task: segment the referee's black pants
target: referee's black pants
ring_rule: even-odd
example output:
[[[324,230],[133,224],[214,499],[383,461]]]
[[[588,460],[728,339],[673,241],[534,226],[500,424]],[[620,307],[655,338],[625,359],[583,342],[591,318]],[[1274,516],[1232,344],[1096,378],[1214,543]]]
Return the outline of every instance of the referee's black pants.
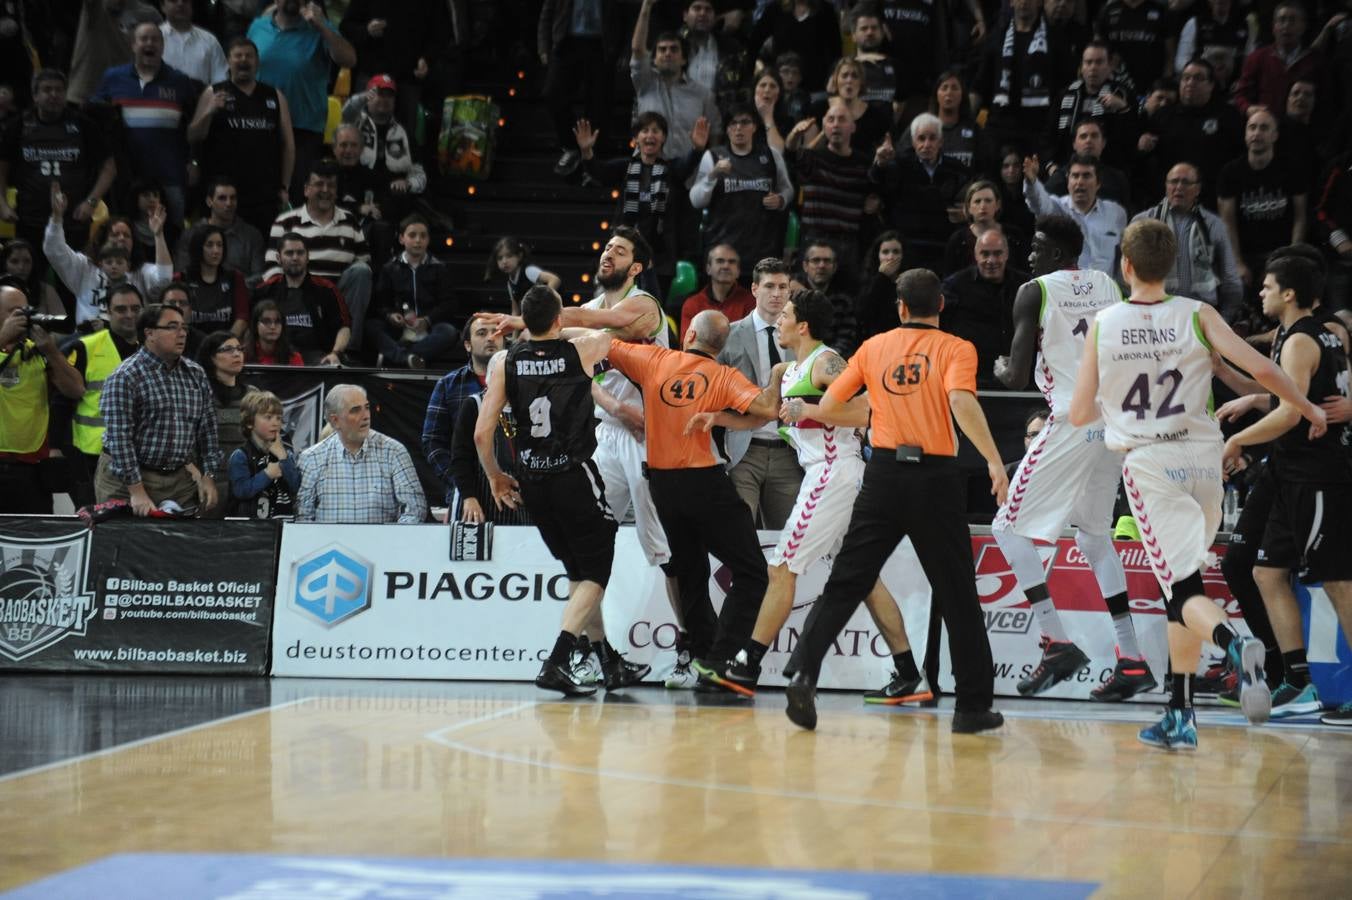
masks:
[[[767,565],[748,506],[741,500],[722,466],[701,468],[648,471],[651,493],[670,548],[669,574],[676,576],[692,656],[720,660],[730,658],[749,641],[768,583]],[[731,579],[720,614],[715,618],[709,592],[710,554],[730,571]]]
[[[993,661],[976,588],[970,536],[965,517],[965,480],[953,458],[927,458],[917,463],[897,463],[891,450],[877,450],[869,461],[841,550],[834,560],[828,582],[810,612],[788,668],[816,682],[824,658],[858,606],[871,590],[886,560],[903,538],[909,536],[931,587],[932,601],[946,624],[956,689],[956,708],[981,712],[991,707],[993,696]]]

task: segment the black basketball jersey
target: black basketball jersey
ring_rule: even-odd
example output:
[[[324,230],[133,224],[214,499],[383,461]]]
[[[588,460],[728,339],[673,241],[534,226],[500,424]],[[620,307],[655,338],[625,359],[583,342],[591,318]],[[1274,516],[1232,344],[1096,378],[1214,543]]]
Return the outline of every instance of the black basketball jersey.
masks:
[[[577,350],[569,341],[555,340],[519,341],[508,351],[504,364],[506,394],[517,424],[514,448],[520,478],[533,481],[574,468],[593,456],[596,446],[594,405],[591,392],[591,374],[583,368]]]
[[[72,208],[81,201],[92,187],[103,164],[110,154],[106,143],[91,120],[73,109],[67,109],[56,122],[44,123],[33,109],[25,112],[12,127],[4,154],[11,164],[10,181],[18,193],[18,213],[24,221],[45,222],[50,214],[51,181],[58,181]]]
[[[1322,437],[1311,441],[1308,435],[1308,424],[1302,421],[1275,440],[1272,455],[1273,469],[1280,481],[1291,482],[1332,484],[1352,483],[1352,471],[1344,442],[1344,426],[1331,426]],[[1301,319],[1280,333],[1275,340],[1272,353],[1274,361],[1279,362],[1286,343],[1293,334],[1303,334],[1314,340],[1320,349],[1319,363],[1310,380],[1306,396],[1316,404],[1335,394],[1348,395],[1349,379],[1346,354],[1338,337],[1326,329],[1314,315]]]
[[[280,108],[276,89],[261,82],[256,83],[253,93],[248,95],[228,80],[212,86],[214,92],[226,94],[225,106],[214,115],[204,149],[204,176],[209,177],[222,174],[232,176],[241,199],[263,195],[275,195],[281,185],[281,149]]]

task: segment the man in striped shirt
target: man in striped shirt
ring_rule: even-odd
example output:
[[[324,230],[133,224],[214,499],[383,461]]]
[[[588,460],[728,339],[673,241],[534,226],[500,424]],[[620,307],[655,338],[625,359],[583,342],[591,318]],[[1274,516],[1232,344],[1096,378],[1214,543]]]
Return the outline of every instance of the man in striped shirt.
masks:
[[[836,249],[839,268],[850,273],[858,269],[858,238],[862,216],[876,214],[880,207],[880,199],[868,176],[872,160],[868,155],[852,147],[851,140],[857,126],[847,107],[840,100],[833,100],[822,120],[823,146],[804,146],[804,133],[815,123],[811,118],[797,124],[785,140],[802,189],[801,226],[803,240],[821,239]]]
[[[281,214],[272,224],[266,256],[265,280],[281,273],[280,247],[283,235],[294,232],[305,238],[311,274],[334,282],[351,315],[351,339],[348,350],[360,349],[364,323],[371,296],[372,280],[369,249],[365,236],[354,218],[336,204],[338,172],[336,162],[322,159],[312,168],[304,188],[305,204]]]

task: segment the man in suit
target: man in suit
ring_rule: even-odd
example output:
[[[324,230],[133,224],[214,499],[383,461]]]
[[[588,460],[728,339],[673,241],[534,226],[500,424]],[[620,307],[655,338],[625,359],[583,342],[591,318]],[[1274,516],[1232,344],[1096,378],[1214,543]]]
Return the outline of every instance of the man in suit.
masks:
[[[772,530],[782,529],[793,507],[803,476],[795,451],[778,435],[778,422],[773,421],[753,431],[729,431],[726,436],[728,471],[738,494],[751,510],[760,527]],[[756,307],[750,314],[732,325],[727,343],[718,358],[719,362],[733,367],[762,388],[768,386],[771,371],[778,362],[794,360],[792,351],[778,347],[776,340],[776,324],[789,295],[790,269],[781,259],[765,258],[753,268],[752,292],[756,299]]]

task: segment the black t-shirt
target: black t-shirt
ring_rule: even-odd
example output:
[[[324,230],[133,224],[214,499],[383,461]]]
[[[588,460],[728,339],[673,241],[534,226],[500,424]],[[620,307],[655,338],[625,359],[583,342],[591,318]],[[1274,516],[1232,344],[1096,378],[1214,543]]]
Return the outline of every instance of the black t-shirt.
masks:
[[[1236,201],[1241,256],[1248,258],[1264,257],[1273,250],[1290,243],[1294,218],[1292,197],[1305,192],[1300,175],[1289,171],[1274,161],[1261,170],[1251,168],[1246,157],[1240,157],[1221,168],[1216,194],[1222,199]]]
[[[309,308],[305,302],[305,291],[303,287],[291,287],[287,286],[277,301],[291,347],[303,354],[317,352],[326,353],[331,347],[321,347],[316,333],[314,320]]]
[[[584,370],[576,348],[566,340],[518,341],[509,351],[504,362],[506,397],[514,411],[517,424],[515,443],[518,476],[524,480],[538,480],[574,468],[592,457],[596,447],[594,405],[591,392],[591,373]]]
[[[257,203],[275,197],[281,185],[281,147],[280,106],[276,89],[261,82],[257,83],[252,94],[247,94],[227,80],[213,86],[213,91],[225,94],[225,107],[215,114],[203,148],[205,177],[223,174],[233,178],[242,201]]]
[[[1165,41],[1171,35],[1168,7],[1162,2],[1147,0],[1133,9],[1121,0],[1111,0],[1100,12],[1095,24],[1095,30],[1121,58],[1139,91],[1146,92],[1155,79],[1163,76],[1167,59]]]
[[[107,142],[91,120],[74,109],[67,109],[56,122],[44,123],[33,110],[11,119],[5,128],[2,155],[10,164],[10,183],[18,191],[17,212],[22,222],[40,225],[50,216],[50,185],[53,180],[60,180],[62,192],[69,198],[68,217],[93,187],[103,163],[111,154]]]
[[[1314,440],[1309,439],[1307,422],[1302,421],[1276,439],[1273,446],[1272,463],[1280,481],[1325,484],[1352,484],[1352,468],[1344,442],[1345,426],[1331,426],[1323,436]],[[1348,394],[1347,356],[1338,337],[1326,329],[1313,314],[1301,319],[1279,334],[1273,344],[1272,358],[1280,364],[1281,353],[1289,337],[1296,334],[1304,334],[1316,342],[1320,349],[1319,363],[1310,380],[1306,395],[1312,402],[1320,403],[1330,396]],[[1347,515],[1343,509],[1336,514]]]

